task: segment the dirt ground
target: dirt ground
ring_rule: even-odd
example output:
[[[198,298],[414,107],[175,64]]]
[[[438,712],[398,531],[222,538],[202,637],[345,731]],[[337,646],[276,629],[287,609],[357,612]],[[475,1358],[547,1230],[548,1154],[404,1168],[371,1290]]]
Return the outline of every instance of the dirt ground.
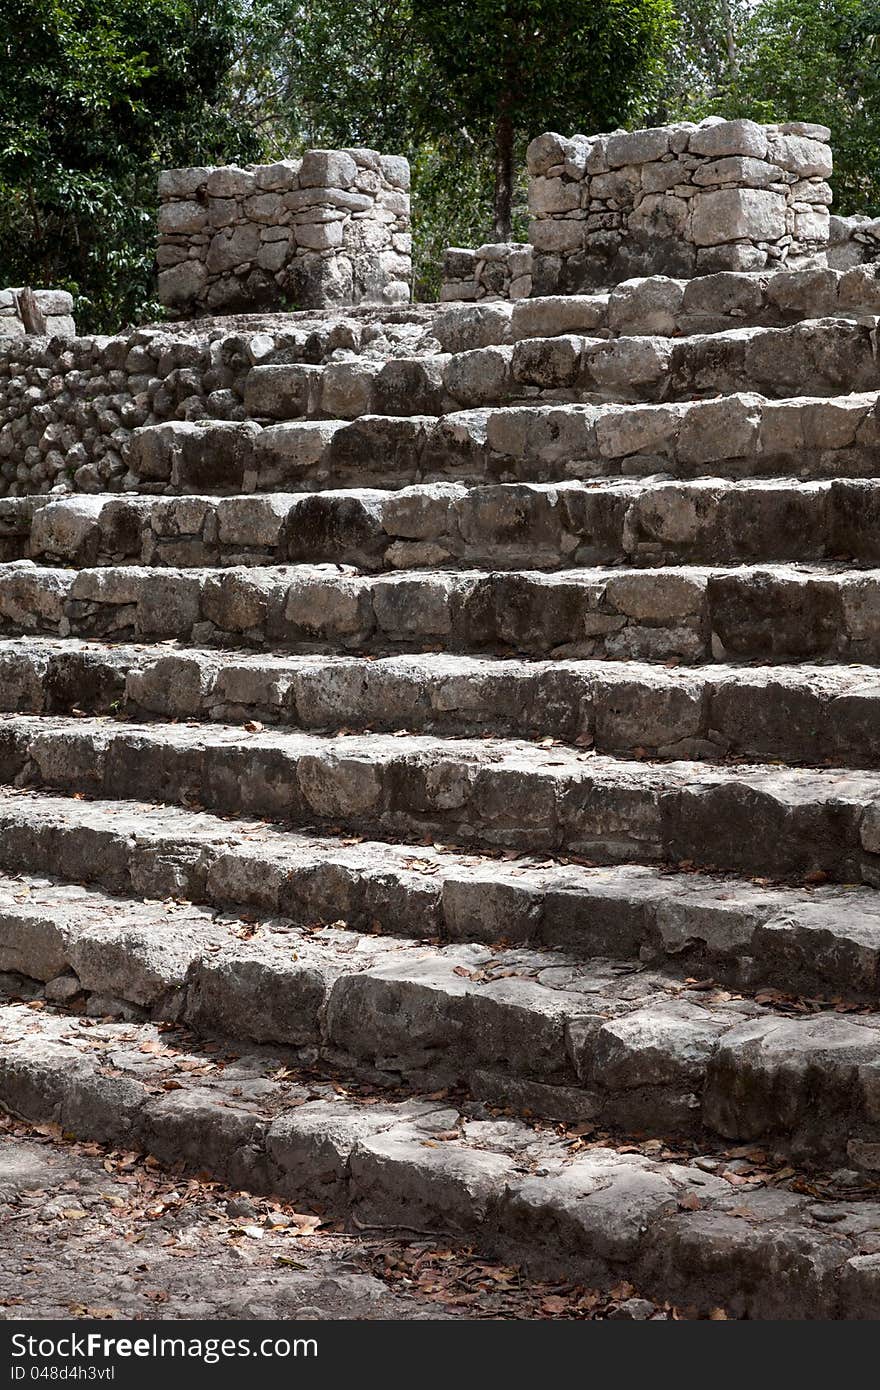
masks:
[[[687,1311],[655,1305],[625,1283],[609,1292],[531,1282],[516,1268],[493,1263],[444,1239],[403,1232],[390,1236],[322,1224],[320,1218],[283,1202],[231,1191],[205,1177],[165,1171],[147,1156],[72,1141],[55,1126],[32,1126],[0,1115],[0,1319],[332,1319],[407,1320],[447,1318],[538,1319],[675,1319],[689,1316]]]

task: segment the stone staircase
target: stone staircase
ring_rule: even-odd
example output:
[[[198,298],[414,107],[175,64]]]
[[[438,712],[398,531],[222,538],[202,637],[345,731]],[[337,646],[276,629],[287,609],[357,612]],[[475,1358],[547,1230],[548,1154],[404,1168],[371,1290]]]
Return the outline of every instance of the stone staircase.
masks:
[[[880,581],[880,373],[873,266],[852,271],[712,275],[686,283],[653,277],[595,295],[439,308],[412,354],[252,367],[244,390],[250,419],[165,422],[134,431],[127,493],[6,498],[0,505],[0,1006],[0,1104],[17,1115],[288,1197],[354,1223],[451,1233],[541,1273],[605,1284],[625,1279],[651,1295],[738,1316],[872,1318],[880,1314]]]

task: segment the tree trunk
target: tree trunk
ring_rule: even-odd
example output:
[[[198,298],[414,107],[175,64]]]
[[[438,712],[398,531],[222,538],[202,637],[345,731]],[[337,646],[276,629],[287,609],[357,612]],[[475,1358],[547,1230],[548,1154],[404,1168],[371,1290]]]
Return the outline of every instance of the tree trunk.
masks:
[[[722,15],[725,32],[725,42],[727,65],[727,80],[732,81],[738,74],[738,59],[736,27],[732,10],[730,0],[722,0]]]
[[[497,240],[502,242],[510,240],[514,169],[514,135],[513,122],[505,99],[498,116],[495,132],[494,203],[494,234]]]
[[[38,305],[33,289],[28,287],[19,290],[17,297],[19,314],[27,334],[32,335],[45,335],[48,331],[45,317]]]

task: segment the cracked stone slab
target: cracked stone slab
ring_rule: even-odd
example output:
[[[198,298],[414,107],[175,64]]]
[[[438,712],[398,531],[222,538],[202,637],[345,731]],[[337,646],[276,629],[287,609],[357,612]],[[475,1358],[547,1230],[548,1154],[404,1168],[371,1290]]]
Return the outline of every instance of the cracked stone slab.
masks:
[[[350,1090],[342,1100],[327,1083],[301,1081],[271,1054],[204,1053],[177,1033],[158,1033],[152,1025],[94,1023],[0,1005],[0,1102],[6,1110],[38,1123],[59,1123],[76,1136],[139,1147],[165,1161],[169,1152],[236,1186],[314,1201],[309,1184],[319,1179],[326,1208],[380,1228],[406,1226],[467,1234],[484,1249],[523,1256],[531,1270],[610,1283],[630,1278],[649,1295],[665,1280],[662,1293],[706,1309],[724,1299],[736,1314],[754,1317],[876,1317],[876,1262],[869,1257],[880,1239],[880,1203],[844,1201],[828,1209],[835,1221],[816,1220],[812,1198],[773,1189],[744,1190],[688,1162],[657,1159],[600,1145],[574,1155],[561,1138],[516,1121],[492,1122],[481,1112],[428,1101],[386,1101]],[[165,1089],[181,1073],[188,1077],[187,1090]],[[323,1098],[329,1103],[326,1125],[314,1113]]]
[[[880,761],[880,676],[869,666],[814,665],[749,667],[718,663],[705,667],[673,669],[646,662],[571,660],[545,662],[433,652],[366,659],[356,655],[231,653],[210,649],[114,644],[73,639],[0,639],[0,707],[6,712],[50,714],[89,713],[240,723],[254,720],[317,729],[413,730],[463,736],[486,733],[555,739],[612,753],[647,752],[662,759],[694,755],[707,762],[731,756],[801,763],[875,767]]]
[[[679,962],[692,974],[753,988],[768,984],[815,994],[839,992],[858,1000],[874,999],[880,978],[880,908],[874,889],[825,885],[789,888],[629,864],[602,868],[525,855],[493,857],[441,844],[429,847],[303,832],[271,822],[221,819],[210,813],[124,800],[87,800],[0,789],[0,862],[7,871],[79,879],[127,897],[203,902],[215,908],[282,916],[306,928],[344,922],[353,930],[491,945],[503,941],[564,951],[579,959],[597,956],[659,964],[668,959]]]

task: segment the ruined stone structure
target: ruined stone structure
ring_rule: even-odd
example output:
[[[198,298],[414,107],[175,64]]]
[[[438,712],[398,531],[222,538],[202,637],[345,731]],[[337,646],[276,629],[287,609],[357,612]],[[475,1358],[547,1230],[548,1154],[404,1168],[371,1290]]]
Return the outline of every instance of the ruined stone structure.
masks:
[[[409,300],[411,271],[409,167],[405,159],[364,149],[336,151],[309,150],[301,159],[254,167],[187,168],[164,171],[159,179],[159,291],[161,302],[181,315],[252,311],[275,307],[308,308],[366,303],[395,304]]]
[[[450,248],[445,252],[441,272],[441,301],[472,301],[484,299],[502,299],[517,300],[530,296],[532,289],[532,248],[529,243],[489,243],[473,250],[464,248]]]
[[[532,141],[528,151],[531,263],[531,294],[576,293],[649,273],[688,277],[723,270],[795,269],[828,264],[831,156],[828,128],[799,122],[761,126],[752,121],[709,118],[703,122],[594,136],[545,134]],[[444,271],[444,299],[516,298],[510,279],[495,272],[491,284],[467,273],[481,253],[455,249]],[[842,269],[875,257],[852,253],[832,263]],[[836,236],[847,241],[857,234],[837,222]]]
[[[124,462],[132,429],[168,420],[243,419],[246,378],[254,364],[320,362],[336,353],[395,354],[422,337],[429,311],[420,305],[377,311],[353,308],[333,319],[301,313],[251,320],[245,332],[170,327],[133,329],[119,335],[76,338],[19,338],[0,345],[0,497],[59,491],[118,491],[138,485]]]
[[[198,1167],[239,1188],[282,1193],[325,1216],[449,1233],[537,1272],[609,1286],[626,1279],[648,1297],[748,1317],[880,1317],[880,354],[880,280],[876,267],[775,269],[642,277],[588,293],[305,316],[282,328],[240,325],[236,339],[195,330],[191,364],[170,334],[166,376],[146,334],[130,369],[184,395],[168,416],[120,426],[118,490],[7,496],[0,505],[0,1106],[85,1137]],[[86,399],[91,380],[75,339],[70,366],[31,390]]]
[[[4,339],[19,338],[35,334],[54,336],[72,337],[76,331],[73,315],[73,298],[66,291],[39,289],[32,291],[20,288],[0,289],[0,345]]]
[[[848,269],[856,265],[876,263],[880,259],[880,220],[864,216],[841,217],[832,216],[830,220],[827,265],[836,269]]]
[[[723,270],[753,270],[823,264],[828,235],[832,159],[827,128],[796,122],[780,126],[761,126],[748,120],[718,121],[711,118],[697,126],[689,124],[593,137],[542,135],[529,146],[530,239],[534,248],[533,293],[573,292],[651,272],[685,276]]]

